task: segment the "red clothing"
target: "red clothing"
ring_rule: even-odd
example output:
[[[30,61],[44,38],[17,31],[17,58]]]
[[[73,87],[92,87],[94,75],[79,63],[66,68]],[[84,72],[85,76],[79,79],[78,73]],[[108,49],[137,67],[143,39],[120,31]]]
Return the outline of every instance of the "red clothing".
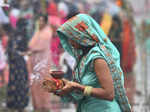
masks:
[[[133,33],[131,25],[128,20],[124,20],[123,23],[123,34],[122,49],[123,52],[122,57],[122,67],[124,72],[132,72],[134,64],[135,64],[136,58],[135,44],[135,40],[134,33]]]
[[[58,14],[57,4],[53,2],[50,2],[48,6],[47,11],[48,15],[50,15],[57,16]]]
[[[2,38],[2,45],[4,49],[6,49],[8,40],[8,36],[6,35],[5,34]]]
[[[51,44],[50,48],[51,46],[52,57],[53,63],[58,66],[59,65],[60,51],[60,46],[59,48],[60,43],[60,39],[57,37],[53,37],[51,41],[51,42],[50,46]]]

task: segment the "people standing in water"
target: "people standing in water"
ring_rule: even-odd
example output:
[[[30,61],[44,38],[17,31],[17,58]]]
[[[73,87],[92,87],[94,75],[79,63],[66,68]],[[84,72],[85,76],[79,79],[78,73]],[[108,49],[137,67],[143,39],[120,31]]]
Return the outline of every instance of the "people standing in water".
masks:
[[[78,14],[69,20],[60,27],[57,31],[59,37],[62,45],[65,50],[73,56],[75,57],[77,64],[74,71],[73,76],[73,81],[69,81],[63,78],[65,85],[61,90],[54,93],[55,94],[61,96],[64,101],[74,101],[77,105],[77,112],[131,112],[131,108],[126,95],[124,85],[124,76],[122,70],[120,66],[120,56],[118,51],[116,48],[105,34],[99,25],[89,16],[85,14]]]
[[[3,29],[0,25],[0,76],[1,78],[0,83],[2,86],[5,82],[5,73],[4,75],[7,65],[5,52],[5,47],[4,49],[5,46],[3,44],[3,39],[5,34]]]
[[[27,23],[26,20],[24,18],[20,18],[17,23],[16,26],[16,30],[11,32],[14,32],[14,34],[9,35],[8,47],[7,50],[8,55],[9,73],[9,80],[7,90],[7,106],[11,111],[12,112],[24,112],[25,107],[27,107],[29,100],[28,91],[29,93],[28,76],[28,72],[25,59],[24,58],[22,54],[27,51],[27,38],[28,40],[26,33],[27,35],[26,28]]]
[[[29,61],[30,71],[29,69],[31,76],[31,80],[32,82],[32,77],[44,78],[47,75],[50,68],[51,57],[50,50],[50,46],[52,35],[52,30],[50,26],[48,24],[48,19],[46,15],[40,15],[38,20],[39,22],[39,30],[35,32],[34,36],[32,38],[29,43],[29,49],[28,53],[30,53]],[[34,80],[31,86],[32,101],[33,105],[35,111],[42,112],[49,112],[50,110],[50,94],[42,90],[40,83],[41,82],[35,81]]]

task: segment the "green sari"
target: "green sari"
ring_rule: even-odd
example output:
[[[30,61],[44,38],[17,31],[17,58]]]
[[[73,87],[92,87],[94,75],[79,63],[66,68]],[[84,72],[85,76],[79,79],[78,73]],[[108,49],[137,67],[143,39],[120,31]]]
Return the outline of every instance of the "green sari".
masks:
[[[105,34],[98,24],[89,16],[85,14],[79,14],[70,19],[60,27],[57,31],[59,37],[63,48],[73,56],[74,56],[77,62],[77,65],[73,75],[74,76],[74,80],[78,82],[83,85],[86,85],[91,86],[95,88],[100,88],[101,86],[94,70],[94,66],[93,62],[96,58],[100,58],[105,60],[107,63],[111,72],[113,80],[115,91],[115,97],[113,101],[110,101],[102,99],[95,98],[90,96],[88,97],[83,95],[83,93],[76,91],[71,92],[69,95],[63,98],[65,102],[66,101],[72,100],[76,102],[78,106],[77,107],[77,112],[130,112],[131,108],[126,95],[124,87],[124,78],[123,73],[120,66],[120,57],[119,53],[115,47]],[[86,48],[88,47],[92,47],[89,52],[85,55],[82,54],[84,53],[83,49],[76,49],[69,43],[68,39],[71,39],[75,41]]]

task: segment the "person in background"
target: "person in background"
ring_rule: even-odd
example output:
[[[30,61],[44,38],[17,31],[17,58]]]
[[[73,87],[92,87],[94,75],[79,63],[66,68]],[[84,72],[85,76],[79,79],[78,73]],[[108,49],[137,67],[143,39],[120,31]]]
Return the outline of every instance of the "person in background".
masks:
[[[12,27],[12,28],[16,29],[16,24],[19,18],[20,12],[20,7],[18,3],[19,2],[14,1],[12,4],[12,7],[9,13],[9,17],[10,23]]]
[[[150,20],[146,19],[148,20],[145,20],[145,25],[146,23],[145,28],[145,46],[147,54],[150,54],[150,31],[149,33],[150,25]],[[148,62],[149,62],[149,61],[148,60]]]
[[[4,32],[1,26],[0,27],[0,74],[1,78],[0,83],[1,84],[3,85],[5,82],[5,77],[4,74],[5,76],[4,72],[6,68],[7,63],[6,60],[5,50],[2,42],[4,34]]]
[[[54,70],[55,66],[56,68],[60,68],[59,59],[60,61],[60,52],[61,54],[60,47],[60,40],[58,36],[56,31],[57,29],[61,24],[61,18],[57,16],[49,16],[49,23],[52,29],[52,37],[50,43],[51,60],[51,63],[52,67],[51,65],[50,70]],[[51,94],[51,111],[54,112],[60,112],[60,107],[61,107],[60,103],[61,105],[60,98],[58,96]]]
[[[10,109],[11,112],[24,112],[25,107],[27,107],[29,100],[28,91],[29,93],[28,76],[28,72],[25,59],[24,58],[22,54],[27,50],[27,40],[26,29],[27,23],[25,19],[24,18],[20,18],[17,23],[16,26],[16,30],[14,31],[12,30],[10,35],[9,33],[9,38],[7,50],[8,55],[9,73],[9,80],[7,90],[7,108]]]
[[[9,18],[8,17],[4,12],[3,8],[1,6],[0,9],[0,24],[8,24],[9,22]]]
[[[145,81],[147,85],[146,88],[147,86],[146,91],[147,93],[146,94],[147,99],[148,97],[147,101],[150,102],[150,81],[149,83],[150,77],[150,68],[149,70],[150,66],[150,62],[149,64],[150,60],[150,31],[149,33],[150,27],[150,20],[146,19],[145,22],[145,40],[144,45],[145,59],[144,57],[145,61],[144,59],[145,63],[145,72],[146,80]]]
[[[29,37],[32,37],[34,30],[33,31],[34,26],[33,17],[33,8],[31,4],[30,6],[30,1],[26,0],[21,0],[20,5],[20,12],[19,16],[25,18],[26,19],[28,23],[27,28],[27,33],[30,40],[31,38]]]
[[[59,16],[57,5],[58,4],[54,1],[56,0],[51,0],[48,5],[47,12],[49,16]]]
[[[136,61],[137,56],[136,55],[136,50],[135,35],[133,29],[133,24],[131,19],[127,16],[123,16],[122,19],[122,27],[123,25],[122,29],[123,33],[122,31],[122,55],[121,66],[123,70],[125,77],[125,86],[127,90],[127,95],[129,99],[131,105],[134,105],[135,99],[134,101],[134,97],[136,92],[136,77],[134,71],[134,69]]]
[[[1,42],[4,49],[4,51],[6,51],[8,42],[8,33],[7,35],[5,31],[4,30],[1,34]]]
[[[62,1],[58,3],[58,7],[59,17],[60,17],[62,22],[61,21],[62,25],[66,20],[66,16],[67,18],[68,12],[69,12],[68,7],[65,3],[66,2]]]
[[[56,16],[49,16],[49,24],[51,25],[53,32],[53,33],[50,45],[50,49],[52,53],[51,55],[52,57],[53,64],[56,64],[54,65],[59,66],[60,51],[60,40],[56,32],[57,28],[61,25],[61,18],[60,18]]]
[[[30,53],[29,61],[28,62],[29,68],[29,72],[31,77],[31,81],[33,82],[31,86],[32,102],[33,106],[35,111],[42,112],[49,112],[50,110],[50,105],[51,107],[50,100],[50,94],[42,90],[41,85],[37,80],[33,80],[32,77],[38,77],[41,79],[42,79],[47,75],[50,68],[51,59],[50,46],[52,35],[52,30],[50,26],[48,24],[48,19],[47,15],[40,14],[39,17],[38,22],[39,20],[39,29],[35,33],[29,42],[28,47],[28,53]]]
[[[108,36],[109,36],[112,42],[118,50],[120,54],[120,59],[122,63],[122,23],[121,19],[119,15],[114,15],[112,19],[112,25],[110,29],[110,32]]]

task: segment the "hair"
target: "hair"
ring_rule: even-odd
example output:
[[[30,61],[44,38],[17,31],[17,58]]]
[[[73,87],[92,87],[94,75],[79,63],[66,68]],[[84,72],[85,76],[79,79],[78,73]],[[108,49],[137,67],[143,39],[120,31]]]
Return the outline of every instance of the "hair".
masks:
[[[44,20],[46,24],[48,21],[48,15],[46,14],[39,14],[39,17],[38,18],[42,17]]]

